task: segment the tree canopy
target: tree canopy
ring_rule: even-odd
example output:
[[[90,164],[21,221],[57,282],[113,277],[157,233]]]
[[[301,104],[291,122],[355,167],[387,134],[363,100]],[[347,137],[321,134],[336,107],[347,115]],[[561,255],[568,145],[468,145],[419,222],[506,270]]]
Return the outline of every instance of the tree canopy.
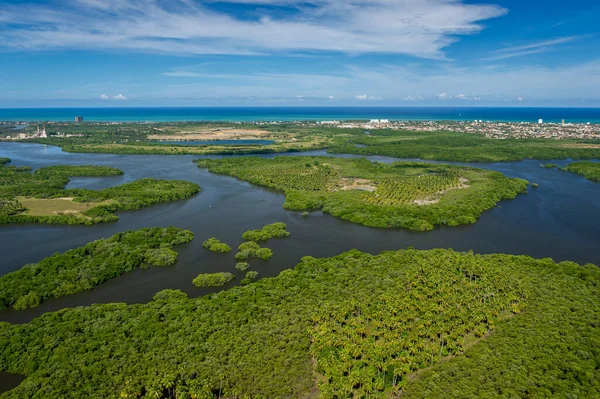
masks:
[[[600,182],[600,163],[592,162],[576,162],[568,165],[562,170],[564,170],[582,175],[586,178],[592,181],[596,182]]]
[[[82,291],[89,290],[106,281],[141,267],[154,266],[169,266],[177,262],[177,253],[171,248],[193,240],[193,234],[189,231],[170,227],[164,228],[141,229],[117,234],[107,239],[98,240],[81,247],[48,257],[37,263],[24,266],[20,270],[0,276],[0,308],[12,307],[18,310],[37,306],[45,300],[74,294]]]
[[[320,209],[333,215],[357,223],[380,228],[398,227],[421,231],[433,229],[437,225],[454,226],[476,222],[482,212],[494,207],[500,200],[514,198],[520,193],[526,192],[528,182],[520,179],[509,178],[498,172],[466,167],[406,162],[399,162],[388,165],[363,159],[342,159],[319,157],[278,157],[271,159],[246,157],[214,160],[204,159],[196,161],[199,167],[207,168],[211,172],[229,175],[256,184],[274,188],[283,191],[286,197],[284,208],[297,211]]]
[[[387,397],[398,391],[408,398],[438,397],[466,398],[519,397],[596,397],[600,395],[600,270],[595,266],[509,255],[478,255],[438,249],[429,251],[403,250],[373,255],[351,251],[330,259],[303,258],[301,264],[274,277],[194,299],[177,290],[161,291],[150,304],[103,304],[48,313],[24,325],[0,324],[0,370],[27,375],[26,381],[0,398],[102,398],[119,396],[123,398],[266,398],[305,397],[316,389],[322,398]]]

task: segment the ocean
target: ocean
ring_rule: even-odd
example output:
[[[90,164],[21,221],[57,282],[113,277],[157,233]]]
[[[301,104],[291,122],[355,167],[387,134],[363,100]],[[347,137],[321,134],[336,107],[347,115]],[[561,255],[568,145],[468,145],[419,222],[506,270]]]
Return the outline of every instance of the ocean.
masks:
[[[0,109],[0,121],[73,121],[76,116],[82,116],[85,121],[124,122],[162,122],[185,121],[226,121],[237,122],[260,121],[304,121],[386,119],[393,120],[436,121],[461,121],[478,120],[502,122],[537,122],[539,118],[547,122],[560,122],[564,119],[568,123],[600,123],[600,108],[544,108],[452,107],[225,107],[165,107],[143,108],[122,107],[118,108],[36,108]]]

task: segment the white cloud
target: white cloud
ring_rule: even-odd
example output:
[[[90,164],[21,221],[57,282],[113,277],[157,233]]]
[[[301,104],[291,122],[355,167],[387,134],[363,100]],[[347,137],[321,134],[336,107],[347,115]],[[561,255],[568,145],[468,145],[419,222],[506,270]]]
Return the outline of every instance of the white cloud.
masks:
[[[330,95],[329,97],[328,95],[328,99],[331,100],[335,100],[335,96]]]
[[[408,95],[404,97],[404,101],[418,101],[422,100],[422,97],[418,95]]]
[[[366,94],[361,94],[363,95],[356,95],[355,98],[356,100],[363,101],[369,101],[378,100],[382,100],[382,98],[380,97],[371,96]]]
[[[454,97],[456,99],[463,100],[467,100],[467,96],[463,94],[459,94]]]
[[[120,94],[113,96],[112,97],[105,94],[101,94],[99,98],[102,100],[127,100],[127,97],[123,96],[125,95]]]
[[[441,93],[437,95],[437,98],[441,100],[444,100],[449,98],[450,96],[449,97],[448,93],[444,92],[445,93]]]
[[[523,97],[519,96],[518,98],[517,96],[517,101],[522,102],[524,101]]]
[[[500,60],[523,56],[548,52],[552,50],[557,46],[575,41],[581,37],[579,36],[569,36],[556,39],[541,41],[524,45],[507,47],[496,50],[491,54],[498,54],[488,57],[481,59],[487,61]]]
[[[479,22],[504,15],[508,10],[495,5],[465,3],[460,0],[220,0],[221,3],[245,3],[253,5],[269,5],[260,9],[260,14],[235,15],[224,7],[217,10],[208,6],[211,1],[197,2],[186,0],[163,2],[152,0],[72,0],[49,0],[47,4],[23,3],[4,4],[0,12],[0,47],[19,50],[82,49],[104,49],[186,54],[261,54],[278,52],[333,51],[355,54],[366,53],[396,53],[428,58],[444,58],[443,49],[458,40],[459,36],[476,34],[484,28]],[[296,7],[294,13],[286,12],[291,6]]]

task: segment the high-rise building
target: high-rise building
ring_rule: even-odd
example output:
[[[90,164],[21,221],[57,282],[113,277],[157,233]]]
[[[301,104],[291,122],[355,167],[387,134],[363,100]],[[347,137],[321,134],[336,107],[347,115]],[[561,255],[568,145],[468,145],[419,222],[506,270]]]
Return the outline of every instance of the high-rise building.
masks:
[[[81,116],[76,116],[75,118],[75,122],[78,123],[82,123],[83,121],[83,117]]]

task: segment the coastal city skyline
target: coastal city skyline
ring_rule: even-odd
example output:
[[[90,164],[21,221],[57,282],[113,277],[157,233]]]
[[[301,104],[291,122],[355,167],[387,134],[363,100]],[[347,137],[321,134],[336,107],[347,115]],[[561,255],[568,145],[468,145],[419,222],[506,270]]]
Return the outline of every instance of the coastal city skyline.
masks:
[[[470,107],[487,106],[527,107],[538,106],[596,107],[600,105],[600,65],[597,21],[600,9],[592,0],[575,1],[567,7],[557,0],[521,2],[510,0],[465,2],[458,0],[397,1],[277,0],[177,1],[99,1],[93,0],[1,1],[0,13],[0,52],[2,56],[0,108],[55,107],[214,106],[400,106]]]

